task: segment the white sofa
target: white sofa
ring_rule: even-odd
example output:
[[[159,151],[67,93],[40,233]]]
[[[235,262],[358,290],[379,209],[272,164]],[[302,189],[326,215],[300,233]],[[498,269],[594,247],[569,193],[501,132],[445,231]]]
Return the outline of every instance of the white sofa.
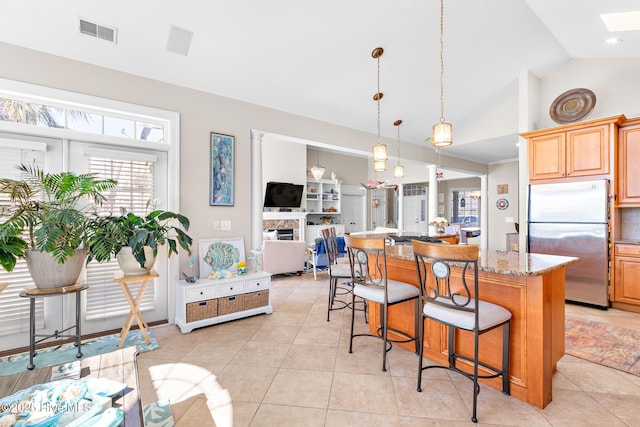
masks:
[[[304,269],[307,245],[305,241],[283,240],[263,240],[262,266],[262,270],[272,274],[295,273],[301,273]]]

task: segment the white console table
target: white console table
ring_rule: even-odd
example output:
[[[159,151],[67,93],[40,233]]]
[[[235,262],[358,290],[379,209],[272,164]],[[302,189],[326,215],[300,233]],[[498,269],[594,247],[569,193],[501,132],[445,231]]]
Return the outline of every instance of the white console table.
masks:
[[[264,272],[257,272],[226,279],[211,280],[205,279],[192,284],[182,280],[176,285],[176,312],[175,323],[180,329],[182,333],[188,333],[197,328],[216,324],[258,314],[269,314],[273,312],[270,300],[269,290],[271,282],[271,274]]]

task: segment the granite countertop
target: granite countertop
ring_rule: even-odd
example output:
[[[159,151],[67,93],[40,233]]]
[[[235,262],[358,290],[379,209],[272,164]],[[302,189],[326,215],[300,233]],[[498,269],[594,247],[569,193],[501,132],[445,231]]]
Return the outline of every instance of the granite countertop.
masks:
[[[361,238],[372,238],[391,237],[395,236],[402,237],[408,237],[425,236],[437,239],[456,237],[460,235],[457,233],[431,233],[427,235],[408,232],[405,233],[401,232],[386,232],[384,233],[374,233],[352,234],[356,237]]]
[[[479,266],[479,271],[518,276],[532,276],[543,275],[560,267],[569,265],[578,262],[580,258],[563,256],[518,252],[507,252],[491,250],[487,250],[480,253]],[[397,245],[387,247],[387,257],[414,261],[413,251],[411,245],[407,244],[395,244]]]

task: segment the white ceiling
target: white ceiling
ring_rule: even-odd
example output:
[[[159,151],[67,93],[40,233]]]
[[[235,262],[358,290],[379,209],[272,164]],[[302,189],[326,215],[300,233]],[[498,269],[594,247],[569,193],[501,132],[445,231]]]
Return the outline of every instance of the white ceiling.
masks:
[[[180,2],[167,0],[105,1],[67,0],[0,0],[0,40],[5,42],[228,97],[372,133],[376,132],[376,62],[370,52],[379,45],[386,51],[381,58],[381,126],[383,135],[396,138],[395,119],[402,119],[402,141],[422,145],[439,117],[439,2],[435,0],[198,0]],[[463,129],[486,107],[517,96],[517,77],[526,69],[542,78],[573,58],[636,58],[640,56],[640,31],[609,33],[598,14],[640,10],[640,0],[445,0],[445,117],[457,129]],[[468,143],[455,143],[445,154],[487,163],[518,157],[513,137]],[[118,29],[117,45],[79,34],[77,27],[78,17]],[[171,25],[194,32],[187,57],[166,50]],[[614,34],[625,41],[612,47],[603,41]]]

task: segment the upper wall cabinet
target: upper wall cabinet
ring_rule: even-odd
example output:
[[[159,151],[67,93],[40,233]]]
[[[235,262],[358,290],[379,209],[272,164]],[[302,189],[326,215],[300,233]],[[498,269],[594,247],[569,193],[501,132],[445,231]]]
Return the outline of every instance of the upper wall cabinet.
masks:
[[[640,206],[640,118],[624,122],[619,131],[619,146],[618,155],[617,184],[618,188],[617,195],[616,204],[620,206],[632,206],[636,207]]]
[[[609,174],[612,170],[611,157],[617,136],[618,126],[625,120],[623,115],[583,122],[520,134],[528,140],[528,153],[529,175],[530,181],[566,178]]]

